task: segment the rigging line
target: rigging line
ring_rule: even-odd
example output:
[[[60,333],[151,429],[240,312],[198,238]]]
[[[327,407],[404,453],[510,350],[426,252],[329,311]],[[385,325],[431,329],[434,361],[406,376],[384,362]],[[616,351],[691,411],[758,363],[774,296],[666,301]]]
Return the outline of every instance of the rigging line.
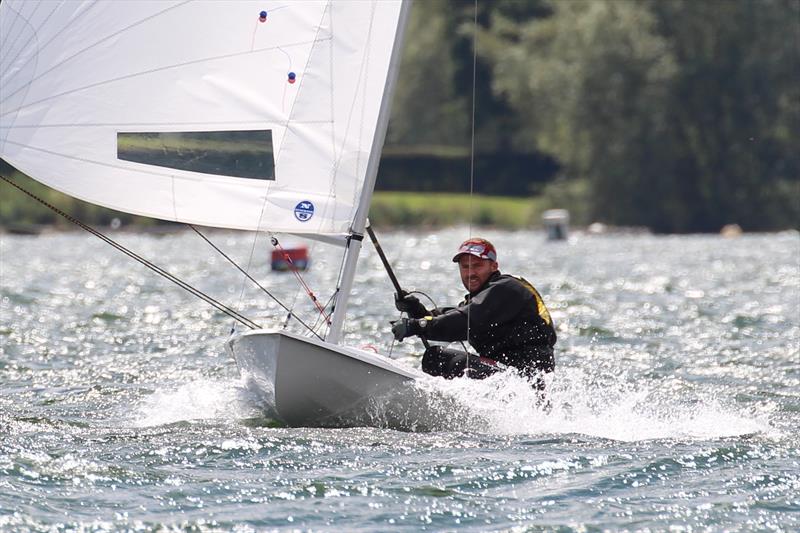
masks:
[[[105,235],[40,198],[4,176],[0,176],[1,179],[22,192],[66,219],[99,238],[105,242],[163,277],[167,279],[218,309],[251,329],[260,329],[259,325],[251,320],[192,286],[160,267],[138,255]]]
[[[472,74],[472,97],[471,120],[471,137],[470,160],[470,212],[469,229],[471,238],[473,212],[472,207],[474,187],[474,171],[475,149],[475,123],[476,101],[476,75],[477,53],[477,24],[478,0],[474,0],[474,7],[473,32],[473,51]]]
[[[324,307],[326,309],[332,304],[334,297],[333,293],[328,299],[325,304]]]
[[[288,323],[291,318],[295,308],[297,304],[297,302],[301,289],[300,287],[297,287],[292,297],[291,302],[289,306],[289,310],[288,314],[284,323],[283,329],[286,329],[288,327]],[[311,327],[315,332],[318,325],[319,316],[316,316],[315,320]],[[270,237],[274,237],[274,234],[270,234]]]
[[[320,325],[320,320],[322,315],[318,315],[316,318],[314,323],[312,327],[316,332],[316,330]],[[325,309],[327,309],[331,302],[333,298],[333,294],[328,300],[324,306]],[[324,325],[327,325],[327,322],[323,322]]]
[[[186,224],[195,232],[207,243],[235,267],[251,281],[262,291],[275,301],[280,306],[289,313],[311,332],[316,334],[313,329],[309,326],[301,319],[292,313],[293,312],[275,296],[264,287],[247,272],[238,265],[234,260],[218,247],[192,224]],[[322,339],[317,335],[318,338]]]
[[[282,247],[276,237],[272,236],[271,241],[272,245],[282,253],[284,260],[286,260],[288,265],[303,289],[304,289],[320,313],[325,319],[327,323],[330,323],[330,317],[326,315],[325,311],[313,292],[302,277],[289,254]]]
[[[333,292],[329,301],[331,308],[331,315],[335,310],[340,290],[341,283],[343,275],[343,271],[346,260],[347,249],[349,246],[349,241],[350,237],[348,236],[344,250],[341,256],[340,266],[338,270],[338,273],[334,291]]]
[[[472,74],[472,98],[471,121],[470,172],[469,214],[469,237],[472,237],[472,233],[474,192],[474,171],[475,149],[475,120],[476,98],[476,81],[477,59],[477,28],[478,0],[474,0],[473,27],[473,51]],[[471,309],[468,306],[467,315],[467,339],[469,339],[471,318],[470,313]],[[470,368],[470,359],[469,352],[467,352],[466,361],[466,369]]]
[[[239,300],[236,305],[241,307],[244,295],[247,277],[250,277],[248,273],[250,269],[254,256],[259,233],[257,229],[254,233],[254,237],[248,258],[247,264],[243,273],[245,276],[242,280],[240,288]]]
[[[288,321],[291,317],[294,309],[297,303],[297,301],[300,291],[299,287],[294,293],[289,310],[289,314],[284,324],[283,328],[286,329],[288,325]],[[312,243],[308,251],[309,257],[313,257],[315,253],[317,243]],[[319,325],[319,321],[320,315],[318,315],[315,320],[311,327],[312,330],[316,331]],[[331,296],[323,307],[326,310],[332,298]],[[270,236],[274,237],[275,235],[271,233]],[[327,315],[322,314],[323,317]]]

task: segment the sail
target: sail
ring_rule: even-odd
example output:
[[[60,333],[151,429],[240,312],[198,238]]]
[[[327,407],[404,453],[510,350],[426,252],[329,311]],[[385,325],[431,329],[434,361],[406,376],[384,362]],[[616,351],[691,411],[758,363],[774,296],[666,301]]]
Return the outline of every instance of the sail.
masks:
[[[56,1],[4,0],[0,4],[0,157],[24,173],[71,196],[113,209],[161,219],[217,227],[303,234],[345,235],[356,214],[373,145],[401,9],[400,0],[306,1],[299,0],[221,1]]]

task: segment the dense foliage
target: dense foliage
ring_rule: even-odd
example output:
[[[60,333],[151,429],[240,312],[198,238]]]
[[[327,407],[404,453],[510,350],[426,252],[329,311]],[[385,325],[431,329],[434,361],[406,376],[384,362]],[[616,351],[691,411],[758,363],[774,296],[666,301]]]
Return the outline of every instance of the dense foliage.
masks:
[[[554,157],[561,167],[561,180],[587,181],[585,202],[592,218],[615,224],[648,226],[658,231],[716,231],[725,223],[736,222],[751,230],[800,226],[800,69],[800,0],[752,0],[528,1],[504,0],[478,3],[476,146],[478,151],[538,152]],[[419,35],[428,41],[408,46],[400,92],[389,140],[396,143],[468,144],[469,129],[462,118],[471,114],[473,1],[431,0],[416,3],[410,38],[413,44]],[[407,103],[422,105],[433,101],[422,121]],[[475,177],[491,181],[491,174]]]

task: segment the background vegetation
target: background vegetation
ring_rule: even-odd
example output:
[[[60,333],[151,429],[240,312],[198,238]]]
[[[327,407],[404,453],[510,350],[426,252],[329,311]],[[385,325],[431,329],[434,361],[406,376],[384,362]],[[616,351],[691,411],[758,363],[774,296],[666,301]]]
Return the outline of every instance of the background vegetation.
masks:
[[[759,230],[799,227],[800,217],[800,0],[661,0],[599,1],[499,0],[479,3],[476,132],[478,152],[539,153],[555,160],[559,170],[544,178],[565,182],[564,188],[583,191],[586,217],[613,224],[644,225],[661,232],[716,231],[726,223],[737,222],[746,229]],[[474,2],[454,0],[419,2],[412,17],[412,44],[407,47],[404,74],[412,77],[413,83],[403,86],[390,133],[391,142],[413,145],[416,132],[426,129],[428,143],[468,144],[468,128],[460,117],[469,117],[472,65],[471,40]],[[421,122],[405,102],[431,102],[435,102]],[[540,193],[539,179],[520,170],[517,179],[528,183],[530,193]],[[491,170],[476,172],[477,182],[493,180]],[[413,41],[417,33],[437,42]]]
[[[725,223],[738,223],[746,230],[800,229],[800,0],[479,0],[477,15],[477,48],[473,49],[474,0],[428,0],[415,2],[377,190],[469,192],[474,52],[477,56],[475,84],[475,163],[472,189],[483,194],[519,197],[518,208],[481,197],[479,211],[466,214],[496,225],[533,224],[544,207],[567,207],[577,224],[598,221],[616,225],[646,226],[658,232],[718,231]],[[442,214],[441,203],[455,201],[450,197],[377,195],[373,221],[390,224],[457,222],[458,210]],[[8,190],[4,185],[0,221],[19,220],[20,214]],[[48,221],[42,212],[32,218]]]
[[[376,191],[370,210],[370,221],[377,227],[441,227],[465,223],[513,229],[525,228],[538,225],[543,211],[548,203],[547,196],[525,197],[486,196],[481,194],[400,192]],[[17,173],[12,173],[13,180],[35,195],[81,221],[98,228],[132,226],[145,229],[168,230],[170,225],[180,229],[182,224],[174,224],[106,209],[67,196]],[[0,204],[0,223],[6,231],[25,233],[40,231],[45,226],[68,230],[77,228],[71,222],[4,182],[0,182],[2,197]],[[5,175],[0,167],[0,174]]]

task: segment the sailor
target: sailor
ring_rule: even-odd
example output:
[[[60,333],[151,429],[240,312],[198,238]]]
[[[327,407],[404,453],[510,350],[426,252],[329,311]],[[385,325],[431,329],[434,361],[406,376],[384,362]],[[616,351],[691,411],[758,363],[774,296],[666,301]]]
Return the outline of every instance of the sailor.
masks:
[[[483,379],[505,367],[512,367],[533,380],[537,388],[543,389],[542,374],[554,371],[554,348],[556,335],[552,319],[538,291],[525,279],[501,273],[498,266],[496,249],[489,241],[481,238],[470,238],[462,243],[452,261],[458,264],[462,282],[468,293],[456,308],[436,308],[429,312],[416,296],[403,293],[396,295],[396,308],[411,317],[392,322],[392,331],[397,341],[412,336],[419,336],[429,340],[444,341],[458,341],[467,340],[478,353],[477,357],[462,351],[432,346],[425,351],[422,361],[423,372],[449,379],[464,375],[477,379]]]

